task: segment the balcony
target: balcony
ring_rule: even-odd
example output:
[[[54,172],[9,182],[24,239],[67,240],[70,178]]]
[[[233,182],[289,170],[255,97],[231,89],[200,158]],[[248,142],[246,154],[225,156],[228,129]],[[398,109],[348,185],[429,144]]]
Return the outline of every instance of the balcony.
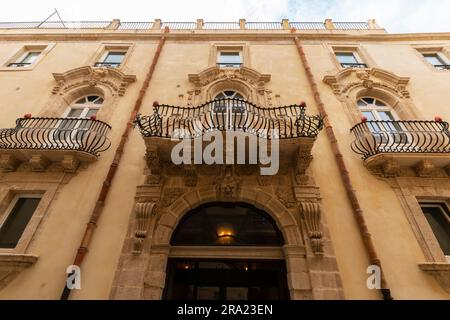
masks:
[[[16,120],[16,127],[8,129],[0,129],[0,170],[5,171],[14,171],[20,164],[25,162],[29,164],[33,171],[43,171],[52,163],[56,162],[62,165],[63,169],[67,172],[75,172],[80,163],[87,163],[95,161],[101,152],[107,150],[110,146],[110,142],[106,135],[111,128],[108,124],[97,120],[74,118],[55,118],[31,117],[29,118],[20,118]]]
[[[159,160],[170,162],[171,149],[178,143],[178,139],[195,139],[211,132],[228,132],[234,133],[239,132],[252,136],[268,140],[279,140],[280,159],[286,159],[298,156],[302,154],[307,163],[299,164],[299,172],[303,175],[311,159],[310,152],[314,142],[322,127],[322,118],[318,115],[312,116],[306,115],[306,105],[294,105],[272,108],[264,108],[247,101],[231,98],[223,98],[210,101],[197,107],[185,107],[154,104],[153,115],[147,116],[138,115],[135,121],[146,143],[148,154],[157,152]]]
[[[450,170],[450,140],[449,125],[447,122],[429,121],[367,121],[356,125],[351,130],[356,139],[351,146],[352,150],[361,156],[366,166],[373,171],[384,175],[390,177],[399,175],[402,167],[411,168],[415,171],[418,176],[425,177],[429,177],[436,168],[444,168],[449,174]]]

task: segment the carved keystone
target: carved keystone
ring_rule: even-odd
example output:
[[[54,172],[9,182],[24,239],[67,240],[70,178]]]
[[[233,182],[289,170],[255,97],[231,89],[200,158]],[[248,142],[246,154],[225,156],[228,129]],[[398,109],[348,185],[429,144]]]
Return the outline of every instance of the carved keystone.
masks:
[[[305,222],[311,245],[313,252],[318,255],[323,254],[323,234],[321,230],[321,212],[320,203],[313,201],[305,201],[301,202],[300,209],[300,213],[303,218]]]

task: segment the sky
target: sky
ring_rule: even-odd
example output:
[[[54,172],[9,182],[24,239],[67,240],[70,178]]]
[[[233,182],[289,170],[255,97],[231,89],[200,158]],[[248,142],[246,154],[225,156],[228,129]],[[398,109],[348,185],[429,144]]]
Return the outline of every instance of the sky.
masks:
[[[122,21],[153,21],[156,17],[166,21],[194,21],[198,18],[202,18],[206,21],[236,21],[242,17],[250,21],[279,21],[283,18],[287,18],[293,21],[324,21],[327,17],[337,21],[366,21],[371,18],[377,19],[377,23],[392,33],[417,32],[450,32],[450,0],[156,0],[148,0],[144,1],[132,0],[119,1],[115,0],[74,0],[70,1],[52,0],[33,0],[11,1],[0,0],[0,21],[41,21],[48,17],[56,7],[63,20],[71,21],[88,20],[111,20],[116,17]]]

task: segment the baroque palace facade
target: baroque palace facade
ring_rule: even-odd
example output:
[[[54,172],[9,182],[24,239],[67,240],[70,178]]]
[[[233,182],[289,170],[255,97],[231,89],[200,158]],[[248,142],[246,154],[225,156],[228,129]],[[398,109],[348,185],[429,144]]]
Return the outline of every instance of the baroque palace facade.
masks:
[[[0,299],[413,299],[450,299],[450,136],[448,123],[450,94],[450,33],[390,34],[373,21],[352,23],[324,22],[205,22],[201,19],[196,22],[82,22],[0,23]],[[262,175],[260,164],[190,162],[175,164],[171,159],[175,132],[183,131],[187,144],[210,132],[244,132],[267,141],[278,140],[279,168],[275,175]]]

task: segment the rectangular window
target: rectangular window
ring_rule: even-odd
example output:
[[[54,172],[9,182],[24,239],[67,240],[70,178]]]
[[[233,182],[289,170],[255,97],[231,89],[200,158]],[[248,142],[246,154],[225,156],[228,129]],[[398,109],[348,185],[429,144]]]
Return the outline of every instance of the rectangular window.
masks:
[[[443,251],[445,256],[450,256],[450,215],[448,207],[443,203],[420,203],[421,207],[424,214],[435,236]]]
[[[6,213],[6,217],[0,226],[0,248],[7,248],[11,249],[16,247],[23,233],[41,200],[40,196],[33,196],[17,196],[11,204],[12,208]]]
[[[120,52],[108,51],[104,56],[102,60],[102,61],[96,63],[95,66],[98,67],[111,67],[115,68],[119,67],[122,63],[126,54],[126,52]]]
[[[239,68],[242,64],[241,52],[237,51],[233,52],[229,51],[220,51],[219,54],[218,61],[218,65],[221,67],[226,67]]]
[[[22,57],[15,62],[9,64],[8,66],[11,67],[27,67],[33,64],[37,59],[41,53],[40,51],[29,51],[31,52],[26,52]]]
[[[441,56],[437,53],[424,53],[423,55],[426,60],[437,69],[450,69],[450,65],[447,64]]]
[[[337,59],[343,68],[367,68],[367,64],[361,63],[360,62],[354,52],[336,52],[335,54]]]

